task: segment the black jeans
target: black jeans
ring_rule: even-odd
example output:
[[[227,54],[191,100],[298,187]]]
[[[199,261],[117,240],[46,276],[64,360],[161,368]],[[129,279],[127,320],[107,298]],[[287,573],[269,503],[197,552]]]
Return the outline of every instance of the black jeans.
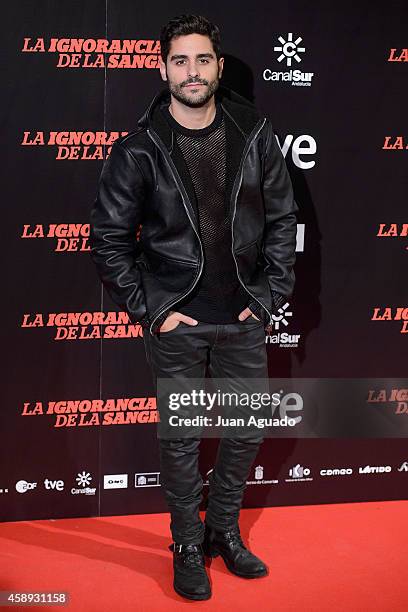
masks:
[[[245,321],[228,324],[215,324],[200,322],[194,326],[181,322],[172,330],[152,336],[146,331],[143,335],[147,359],[154,377],[172,378],[179,376],[203,379],[207,369],[212,378],[268,378],[267,356],[263,323],[250,316]],[[170,527],[174,541],[181,544],[202,543],[204,535],[204,525],[199,516],[199,507],[203,497],[202,492],[203,482],[198,465],[200,438],[159,439],[159,448],[161,475],[161,484],[171,516]],[[248,476],[264,437],[255,436],[243,439],[221,438],[214,467],[209,477],[208,507],[206,513],[206,522],[215,528],[224,529],[237,523]]]

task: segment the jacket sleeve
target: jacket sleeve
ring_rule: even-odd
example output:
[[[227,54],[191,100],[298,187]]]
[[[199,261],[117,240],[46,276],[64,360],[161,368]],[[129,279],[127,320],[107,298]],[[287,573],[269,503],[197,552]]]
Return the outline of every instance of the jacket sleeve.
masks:
[[[292,296],[295,282],[294,266],[296,258],[296,244],[297,222],[296,213],[299,209],[294,198],[292,183],[287,168],[285,160],[277,141],[271,122],[267,119],[267,131],[264,155],[264,164],[262,186],[265,210],[265,224],[264,238],[262,250],[265,262],[264,270],[267,275],[273,298],[274,307],[278,307]]]
[[[255,300],[251,299],[247,305],[247,306],[255,316],[259,318],[266,325],[269,321],[267,314],[264,308]],[[284,305],[287,300],[286,297],[277,292],[272,290],[272,311],[274,315],[279,315],[279,308]]]
[[[112,146],[110,154],[105,162],[100,176],[97,194],[90,215],[90,254],[100,278],[112,300],[126,312],[133,323],[139,322],[144,328],[149,324],[139,266],[136,259],[141,253],[136,237],[136,233],[143,216],[144,190],[143,176],[137,162],[124,145],[116,141]]]

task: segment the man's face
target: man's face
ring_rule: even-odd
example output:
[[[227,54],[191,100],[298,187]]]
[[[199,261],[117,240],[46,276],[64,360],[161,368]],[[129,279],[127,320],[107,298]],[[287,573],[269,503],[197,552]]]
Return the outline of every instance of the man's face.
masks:
[[[167,80],[170,92],[178,101],[190,107],[199,107],[205,105],[217,89],[222,72],[224,58],[217,59],[210,38],[199,34],[191,34],[172,39],[166,65],[160,57],[160,70],[163,80]]]

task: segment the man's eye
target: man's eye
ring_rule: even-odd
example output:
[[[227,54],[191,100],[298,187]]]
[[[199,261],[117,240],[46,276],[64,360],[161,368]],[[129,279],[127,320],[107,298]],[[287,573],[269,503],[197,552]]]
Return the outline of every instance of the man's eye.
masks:
[[[200,62],[203,62],[208,64],[209,62],[209,60],[205,58],[200,58]],[[182,63],[186,61],[184,60],[177,60],[176,63],[176,65],[180,65]]]

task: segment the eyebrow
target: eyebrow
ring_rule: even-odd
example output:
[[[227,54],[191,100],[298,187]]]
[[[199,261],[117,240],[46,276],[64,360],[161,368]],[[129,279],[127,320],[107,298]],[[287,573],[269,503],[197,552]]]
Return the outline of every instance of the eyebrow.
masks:
[[[170,57],[170,61],[171,61],[179,59],[187,59],[188,57],[187,55],[183,54],[176,54],[178,55],[173,55]],[[196,55],[196,58],[214,58],[214,55],[211,53],[201,53]]]

